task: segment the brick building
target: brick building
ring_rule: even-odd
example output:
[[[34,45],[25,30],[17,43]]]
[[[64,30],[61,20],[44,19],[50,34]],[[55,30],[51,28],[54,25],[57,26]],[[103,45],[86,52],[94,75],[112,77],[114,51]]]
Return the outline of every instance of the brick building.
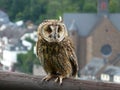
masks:
[[[98,0],[98,3],[97,8],[98,12],[96,13],[65,13],[63,17],[64,19],[64,21],[69,31],[75,45],[77,57],[78,57],[79,66],[80,70],[82,68],[89,62],[94,58],[101,58],[105,60],[105,62],[109,61],[113,61],[119,57],[120,51],[120,13],[114,13],[116,14],[109,13],[108,6],[109,8],[109,0]],[[116,63],[119,63],[119,60],[117,60],[118,62]],[[119,66],[120,64],[116,64]]]

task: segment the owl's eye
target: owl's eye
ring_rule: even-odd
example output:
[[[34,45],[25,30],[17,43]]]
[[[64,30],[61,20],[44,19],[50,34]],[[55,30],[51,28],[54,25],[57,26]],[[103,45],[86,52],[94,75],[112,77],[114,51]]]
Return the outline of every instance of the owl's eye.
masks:
[[[58,32],[61,32],[62,30],[60,26],[59,25]]]
[[[50,27],[49,27],[45,30],[49,33],[53,32],[52,31]]]

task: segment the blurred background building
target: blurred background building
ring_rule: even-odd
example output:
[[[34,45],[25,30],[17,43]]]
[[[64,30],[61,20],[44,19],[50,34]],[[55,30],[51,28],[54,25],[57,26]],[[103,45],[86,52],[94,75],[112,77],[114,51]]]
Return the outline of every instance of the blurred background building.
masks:
[[[93,79],[98,78],[98,76],[100,76],[107,67],[107,66],[112,65],[119,67],[120,65],[120,46],[119,48],[120,42],[120,24],[119,26],[120,20],[120,14],[118,13],[109,13],[109,0],[97,0],[97,13],[65,13],[63,17],[64,17],[64,21],[67,27],[70,32],[71,37],[73,40],[74,45],[75,43],[77,58],[78,56],[79,67],[81,71],[79,73],[80,75],[90,77]]]

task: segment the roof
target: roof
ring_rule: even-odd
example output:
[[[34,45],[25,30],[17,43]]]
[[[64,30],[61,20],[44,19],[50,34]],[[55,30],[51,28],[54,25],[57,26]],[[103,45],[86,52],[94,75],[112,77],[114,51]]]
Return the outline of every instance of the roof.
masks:
[[[64,22],[66,25],[66,26],[68,29],[69,31],[69,27],[70,28],[73,21],[74,20],[76,27],[80,30],[78,32],[80,36],[87,36],[90,32],[92,28],[98,20],[97,14],[93,14],[81,13],[74,13],[76,14],[71,13],[68,13],[64,14],[63,18],[64,16]]]
[[[108,65],[110,66],[107,66],[105,70],[103,72],[104,74],[113,75],[120,75],[120,67],[115,67],[117,66]]]
[[[21,41],[19,39],[18,43],[14,44],[15,45],[11,44],[12,45],[8,44],[6,47],[6,50],[15,51],[27,51],[27,47],[23,45]]]
[[[6,30],[2,31],[0,31],[0,37],[14,38],[20,38],[25,32],[25,30],[21,28],[14,28],[14,29],[10,27],[9,26]]]
[[[63,17],[64,19],[64,23],[65,23],[68,30],[70,30],[71,25],[73,28],[71,29],[76,29],[77,27],[79,35],[82,36],[88,36],[97,23],[100,21],[101,17],[96,13],[90,13],[92,14],[86,13],[65,13]],[[109,19],[116,28],[120,31],[120,24],[119,26],[120,20],[120,13],[116,13],[118,14],[109,14],[108,19],[109,17]],[[73,24],[73,20],[74,22],[74,27]]]
[[[81,71],[80,73],[83,75],[96,75],[97,72],[103,67],[105,63],[103,59],[97,58],[93,58]]]
[[[116,13],[114,14],[110,14],[109,18],[112,23],[117,29],[118,30],[120,31],[120,13]]]
[[[8,15],[4,12],[1,10],[0,11],[0,25],[3,24],[8,23],[10,21]]]
[[[0,32],[0,37],[6,37],[10,39],[20,39],[25,33],[29,33],[35,31],[37,29],[33,28],[35,29],[29,29],[18,27],[7,27],[5,30],[1,31]]]
[[[6,13],[1,10],[0,11],[0,18],[3,17],[8,17],[8,15]]]

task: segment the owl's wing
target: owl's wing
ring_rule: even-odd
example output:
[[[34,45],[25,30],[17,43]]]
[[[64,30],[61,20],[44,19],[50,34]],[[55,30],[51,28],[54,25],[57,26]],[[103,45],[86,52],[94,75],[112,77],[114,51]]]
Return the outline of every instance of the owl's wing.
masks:
[[[38,45],[39,45],[37,40],[36,45],[36,56],[38,56],[38,49],[39,51]]]
[[[72,76],[74,76],[75,77],[78,73],[78,66],[77,59],[73,45],[70,39],[68,37],[66,45],[65,48],[66,46],[66,51],[67,57],[68,57],[70,62],[72,66]]]
[[[40,61],[40,64],[43,56],[44,55],[40,52],[41,42],[39,39],[36,43],[36,54]]]

